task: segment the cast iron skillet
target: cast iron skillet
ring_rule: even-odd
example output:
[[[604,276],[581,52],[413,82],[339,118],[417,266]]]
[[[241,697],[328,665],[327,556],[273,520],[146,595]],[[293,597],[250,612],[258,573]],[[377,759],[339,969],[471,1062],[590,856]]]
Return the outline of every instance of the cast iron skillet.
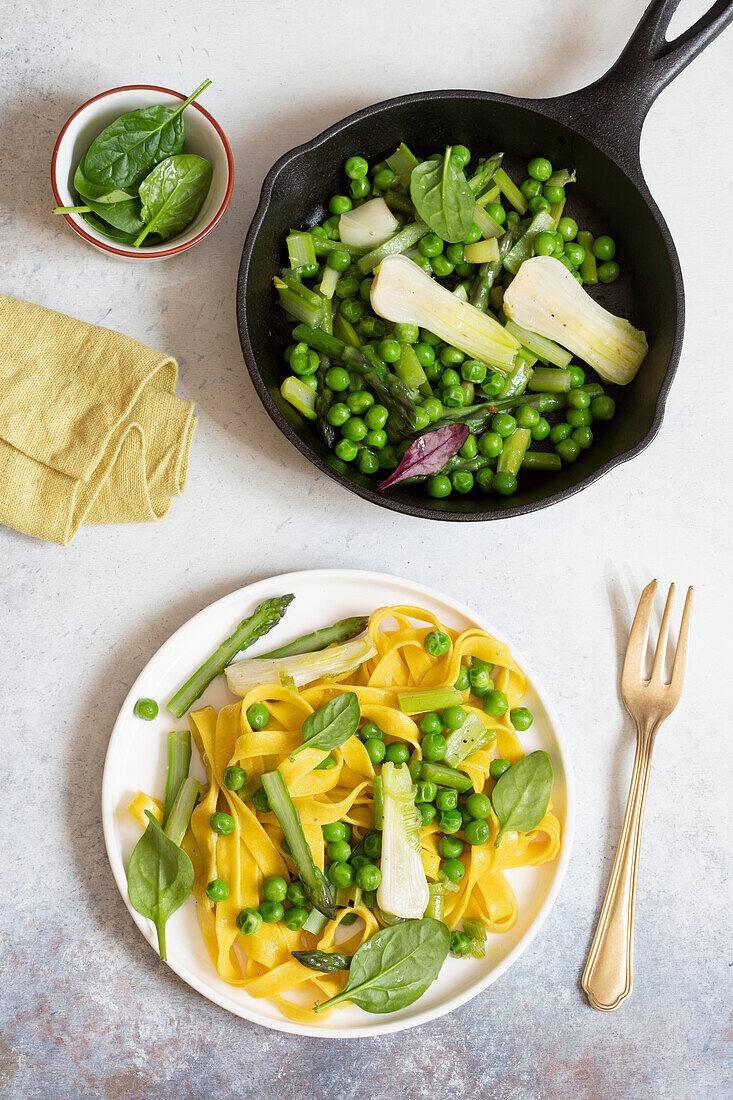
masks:
[[[255,387],[272,420],[305,457],[328,476],[369,501],[403,513],[429,519],[475,521],[522,515],[567,498],[646,447],[657,433],[681,351],[684,320],[684,292],[678,257],[667,226],[645,183],[638,154],[644,118],[657,95],[733,18],[733,0],[718,0],[698,22],[670,43],[664,33],[680,0],[653,0],[617,62],[601,79],[574,94],[543,100],[524,100],[482,91],[430,91],[388,100],[355,113],[279,159],[265,179],[259,205],[246,238],[237,288],[237,317],[243,353]],[[512,498],[451,498],[432,502],[421,489],[407,486],[380,493],[373,482],[337,459],[278,392],[283,376],[282,352],[289,340],[289,329],[273,296],[271,277],[282,266],[283,242],[289,229],[315,223],[325,218],[324,199],[343,188],[343,162],[355,152],[374,162],[382,159],[403,140],[422,156],[459,141],[481,156],[504,149],[510,174],[521,180],[527,160],[542,153],[556,165],[578,170],[567,210],[584,227],[613,234],[624,274],[616,283],[593,293],[607,308],[627,316],[647,333],[650,351],[634,382],[615,393],[619,405],[615,420],[601,426],[593,446],[555,476],[520,480],[520,489]]]

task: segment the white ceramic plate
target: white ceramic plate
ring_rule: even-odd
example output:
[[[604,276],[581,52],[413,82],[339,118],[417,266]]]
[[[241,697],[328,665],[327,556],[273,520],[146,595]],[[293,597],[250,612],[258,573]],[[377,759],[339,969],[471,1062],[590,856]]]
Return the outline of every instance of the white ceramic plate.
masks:
[[[252,656],[346,616],[365,614],[384,605],[411,604],[434,611],[451,628],[463,629],[476,625],[506,642],[506,638],[468,608],[420,584],[389,575],[348,570],[315,570],[287,574],[254,583],[208,606],[177,631],[151,659],[129,692],[114,728],[106,757],[102,795],[103,826],[108,855],[118,888],[143,936],[157,949],[154,925],[129,907],[124,869],[141,830],[125,807],[139,789],[161,796],[164,790],[167,761],[167,731],[187,724],[174,721],[163,705],[194,670],[256,605],[266,598],[290,592],[297,596],[281,623],[249,652]],[[421,999],[404,1011],[376,1016],[351,1006],[335,1014],[318,1027],[287,1021],[271,1001],[253,998],[219,979],[201,937],[192,897],[167,923],[168,964],[184,981],[215,1003],[244,1018],[279,1031],[325,1037],[360,1037],[402,1030],[440,1017],[485,989],[509,968],[536,936],[557,895],[568,861],[572,843],[574,808],[573,782],[567,746],[548,696],[520,654],[512,647],[513,656],[529,677],[525,700],[536,718],[530,730],[520,736],[527,752],[541,747],[552,755],[555,774],[553,805],[564,831],[559,860],[541,866],[507,872],[517,896],[519,917],[512,931],[490,936],[485,960],[448,958],[437,981]],[[133,715],[134,702],[141,697],[151,697],[161,702],[160,714],[154,722],[141,721]],[[233,700],[221,676],[196,704],[218,707]],[[203,780],[206,776],[194,750],[192,773]]]

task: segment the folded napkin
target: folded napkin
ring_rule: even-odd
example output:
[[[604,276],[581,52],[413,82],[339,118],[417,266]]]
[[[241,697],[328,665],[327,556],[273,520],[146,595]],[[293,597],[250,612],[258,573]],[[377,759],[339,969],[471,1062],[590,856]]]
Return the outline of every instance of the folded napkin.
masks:
[[[67,545],[83,523],[139,522],[160,519],[169,509],[172,497],[182,493],[186,479],[190,445],[196,422],[192,403],[175,395],[178,370],[176,361],[118,333],[83,322],[30,303],[0,294],[0,522],[27,534]]]

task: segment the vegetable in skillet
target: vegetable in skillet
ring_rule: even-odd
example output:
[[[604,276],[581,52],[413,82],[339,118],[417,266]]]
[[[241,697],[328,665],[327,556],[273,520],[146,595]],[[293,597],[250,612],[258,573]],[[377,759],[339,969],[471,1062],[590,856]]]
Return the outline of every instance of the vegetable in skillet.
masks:
[[[184,110],[212,83],[207,78],[190,97],[175,107],[150,106],[122,115],[100,133],[85,152],[75,172],[74,187],[82,201],[76,205],[55,208],[54,213],[80,213],[94,229],[116,242],[139,247],[150,233],[163,240],[181,231],[195,218],[209,190],[213,168],[204,158],[183,153],[185,138]]]
[[[259,638],[270,631],[281,619],[295,596],[289,595],[268,599],[258,606],[253,615],[241,622],[236,629],[186,682],[166,705],[176,718],[181,718],[191,707],[215,677],[225,671],[226,667],[236,654],[252,645]]]

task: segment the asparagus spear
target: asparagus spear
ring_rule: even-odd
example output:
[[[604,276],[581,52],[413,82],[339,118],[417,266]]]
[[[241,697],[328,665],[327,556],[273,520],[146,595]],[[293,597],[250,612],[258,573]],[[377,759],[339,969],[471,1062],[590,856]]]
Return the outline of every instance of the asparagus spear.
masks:
[[[519,235],[518,227],[511,224],[498,242],[499,256],[497,260],[487,262],[480,266],[471,290],[470,303],[478,308],[485,310],[488,304],[490,291],[498,275],[502,269],[503,261],[513,247]]]
[[[185,835],[194,809],[200,793],[200,786],[197,780],[187,777],[181,784],[164,829],[165,833],[176,845],[180,847]]]
[[[162,824],[164,829],[181,786],[188,776],[191,756],[191,735],[189,730],[171,731],[168,737],[168,767]]]
[[[368,616],[356,616],[340,620],[331,626],[319,630],[295,640],[280,648],[258,656],[264,658],[279,658],[319,651],[334,643],[342,643],[347,641],[361,633],[366,629],[368,622]]]
[[[329,359],[322,353],[320,359],[320,364],[317,371],[318,390],[316,396],[315,408],[317,419],[317,425],[323,440],[328,448],[332,449],[335,439],[335,429],[328,421],[327,414],[334,402],[334,392],[327,386],[325,378],[326,373],[329,368]]]
[[[480,194],[488,185],[501,165],[504,153],[497,153],[488,158],[484,161],[476,172],[468,181],[470,187],[476,194]]]
[[[349,968],[352,956],[334,952],[326,952],[318,950],[310,951],[296,951],[292,952],[293,957],[303,965],[314,970],[325,973],[330,973],[340,970]]]
[[[262,784],[268,797],[271,810],[275,813],[290,849],[307,896],[315,908],[332,921],[336,918],[337,912],[333,897],[326,878],[314,862],[312,854],[301,825],[297,810],[293,803],[281,771],[276,770],[262,774]]]
[[[252,616],[242,621],[235,630],[184,684],[168,703],[167,707],[176,718],[182,718],[215,677],[223,672],[226,666],[238,652],[248,648],[258,639],[270,631],[280,620],[295,596],[291,594],[267,600],[257,607]]]

